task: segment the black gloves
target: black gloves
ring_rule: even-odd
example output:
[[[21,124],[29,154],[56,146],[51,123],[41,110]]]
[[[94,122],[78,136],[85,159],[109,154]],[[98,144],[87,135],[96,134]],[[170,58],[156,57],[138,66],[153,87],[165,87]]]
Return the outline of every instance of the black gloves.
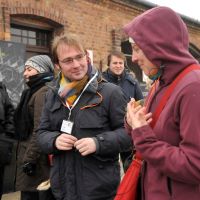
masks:
[[[36,169],[36,164],[28,162],[26,164],[25,162],[23,166],[22,167],[23,171],[26,175],[31,176],[35,175]]]

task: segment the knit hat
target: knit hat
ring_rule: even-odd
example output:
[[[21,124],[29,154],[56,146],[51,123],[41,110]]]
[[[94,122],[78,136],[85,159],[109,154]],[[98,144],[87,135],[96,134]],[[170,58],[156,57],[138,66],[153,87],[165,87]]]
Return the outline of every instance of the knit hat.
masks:
[[[54,66],[49,56],[45,55],[38,55],[34,56],[30,58],[26,61],[25,66],[30,66],[35,69],[40,73],[51,72],[53,72],[54,68]]]

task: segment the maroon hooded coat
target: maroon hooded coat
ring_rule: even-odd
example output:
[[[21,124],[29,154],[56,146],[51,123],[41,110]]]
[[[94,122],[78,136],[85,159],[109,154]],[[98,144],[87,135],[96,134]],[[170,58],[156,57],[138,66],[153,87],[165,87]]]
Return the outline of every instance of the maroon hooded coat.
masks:
[[[200,107],[199,103],[200,99],[200,70],[195,70],[186,75],[178,84],[171,95],[158,120],[153,130],[148,125],[132,130],[131,133],[136,148],[141,154],[145,160],[142,175],[142,190],[143,200],[186,200],[190,199],[195,200],[200,200]],[[149,106],[149,112],[154,112],[170,83],[174,80],[176,76],[188,66],[197,62],[188,51],[189,41],[187,27],[179,16],[171,9],[164,7],[157,7],[147,11],[134,19],[134,20],[124,27],[124,31],[134,40],[137,45],[141,48],[148,59],[157,66],[162,67],[162,74],[160,78],[160,84]]]

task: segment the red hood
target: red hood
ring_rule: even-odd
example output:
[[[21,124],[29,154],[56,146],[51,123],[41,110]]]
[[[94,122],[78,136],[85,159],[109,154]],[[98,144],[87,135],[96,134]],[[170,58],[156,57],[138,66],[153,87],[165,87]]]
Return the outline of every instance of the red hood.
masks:
[[[160,6],[161,7],[156,7],[147,11],[133,19],[132,21],[123,28],[126,34],[134,40],[137,45],[141,48],[148,59],[157,66],[163,66],[163,71],[161,79],[165,84],[167,84],[172,81],[177,74],[189,65],[197,62],[189,52],[188,50],[189,46],[188,31],[186,26],[182,19],[175,12],[169,8]]]

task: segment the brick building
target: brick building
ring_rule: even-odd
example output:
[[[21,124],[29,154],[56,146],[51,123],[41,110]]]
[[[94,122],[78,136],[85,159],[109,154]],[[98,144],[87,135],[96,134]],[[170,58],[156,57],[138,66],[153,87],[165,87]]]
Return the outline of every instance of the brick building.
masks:
[[[96,64],[103,60],[108,53],[113,49],[120,49],[121,43],[127,39],[123,35],[120,31],[121,27],[143,11],[155,5],[143,1],[131,0],[62,0],[0,0],[0,40],[20,42],[27,44],[26,52],[31,54],[38,53],[47,53],[49,49],[45,48],[49,45],[49,40],[56,34],[64,29],[69,32],[75,33],[79,35],[85,44],[87,48],[94,51],[94,59]],[[189,30],[191,43],[200,49],[200,22],[187,18],[183,16],[184,21],[187,23]],[[20,41],[18,30],[25,30],[21,34],[23,40]],[[34,31],[27,35],[26,30]],[[34,39],[36,33],[37,40],[36,42]]]
[[[85,45],[85,47],[93,52],[94,60],[94,64],[100,68],[104,67],[107,55],[111,50],[122,49],[123,52],[127,54],[128,62],[128,66],[135,72],[138,79],[142,82],[142,74],[139,68],[135,67],[130,60],[130,48],[126,37],[121,31],[122,27],[136,16],[146,10],[157,5],[141,0],[25,0],[0,0],[0,60],[1,64],[0,71],[0,79],[4,79],[9,90],[14,88],[22,88],[22,78],[20,73],[16,80],[16,74],[23,71],[24,60],[32,55],[41,54],[50,54],[50,42],[55,35],[58,34],[64,30],[65,31],[77,34],[81,39]],[[190,36],[190,50],[196,58],[199,58],[200,38],[200,22],[184,16],[182,16],[188,27]],[[11,94],[15,102],[19,97],[20,89],[18,89],[16,93]],[[5,78],[11,80],[6,82]]]

